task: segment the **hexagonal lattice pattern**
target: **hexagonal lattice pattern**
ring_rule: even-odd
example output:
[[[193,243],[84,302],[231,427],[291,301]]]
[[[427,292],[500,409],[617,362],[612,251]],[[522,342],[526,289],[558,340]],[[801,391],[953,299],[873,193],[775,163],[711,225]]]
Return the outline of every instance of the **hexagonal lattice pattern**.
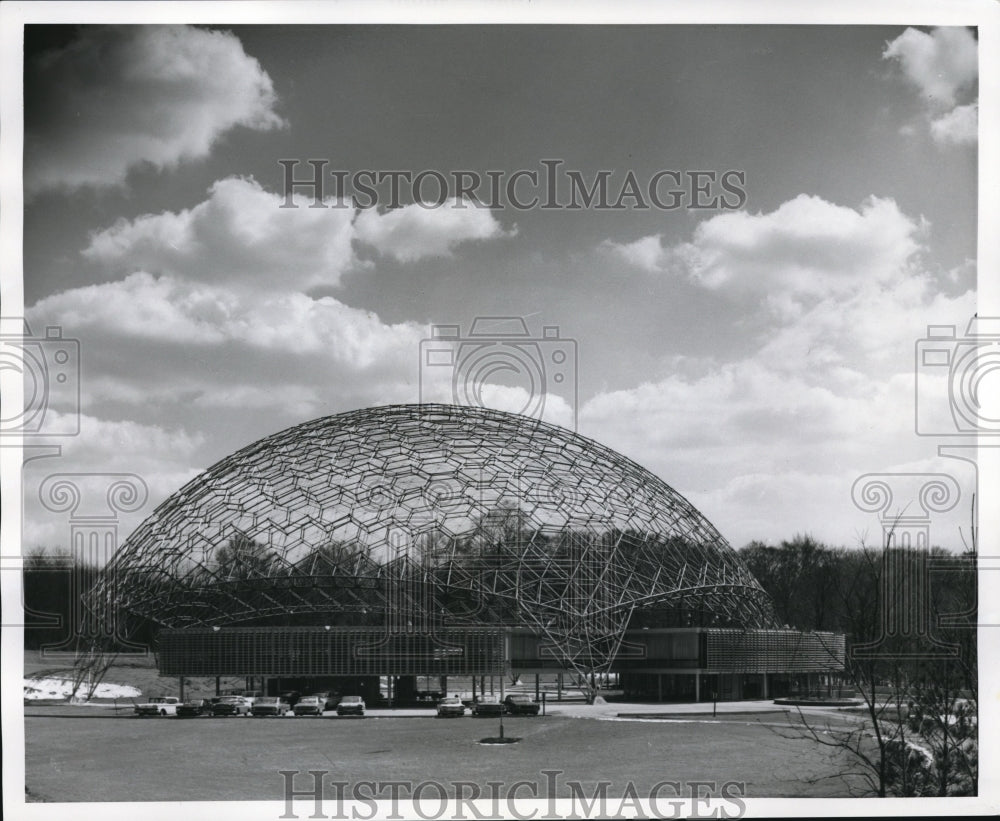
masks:
[[[579,670],[605,669],[613,658],[633,610],[651,606],[706,611],[724,625],[769,626],[773,620],[768,597],[718,532],[690,503],[650,472],[592,440],[533,419],[479,408],[438,405],[409,405],[368,409],[315,420],[262,439],[214,465],[164,502],[125,542],[91,596],[94,610],[115,612],[126,633],[143,621],[167,627],[269,624],[384,625],[387,631],[433,631],[437,625],[526,625],[547,637],[562,662]]]

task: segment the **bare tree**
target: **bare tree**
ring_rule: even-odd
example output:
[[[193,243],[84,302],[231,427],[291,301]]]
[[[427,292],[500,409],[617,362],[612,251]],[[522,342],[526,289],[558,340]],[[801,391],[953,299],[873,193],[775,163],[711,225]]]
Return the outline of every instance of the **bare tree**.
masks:
[[[880,550],[870,549],[863,541],[859,550],[843,554],[836,573],[830,573],[842,605],[850,646],[842,674],[860,701],[854,714],[798,711],[778,734],[791,738],[806,738],[841,754],[846,762],[836,776],[844,778],[853,794],[860,790],[880,797],[975,794],[978,778],[976,731],[977,699],[973,683],[976,677],[975,632],[959,621],[974,610],[975,574],[974,559],[892,547],[892,532]],[[927,573],[937,565],[951,584],[928,585]],[[908,612],[915,606],[928,609],[923,614]],[[902,625],[922,625],[915,631]],[[834,647],[830,648],[831,663],[835,660]]]

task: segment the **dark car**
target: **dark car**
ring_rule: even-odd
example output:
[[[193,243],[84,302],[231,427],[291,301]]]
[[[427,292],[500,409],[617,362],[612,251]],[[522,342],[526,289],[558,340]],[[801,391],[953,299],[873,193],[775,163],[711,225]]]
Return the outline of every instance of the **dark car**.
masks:
[[[211,706],[211,714],[214,716],[246,716],[250,714],[251,704],[248,699],[240,696],[224,696]]]
[[[255,699],[251,709],[251,713],[254,717],[271,716],[283,717],[291,708],[289,704],[285,701],[277,697],[259,697]]]
[[[301,697],[301,692],[294,690],[289,690],[279,694],[279,698],[288,703],[293,709]]]
[[[529,696],[524,694],[511,694],[506,697],[503,703],[507,713],[511,715],[524,715],[537,716],[540,710],[540,706],[538,702],[534,700]]]
[[[472,715],[479,717],[502,716],[504,712],[504,706],[497,697],[488,696],[480,699],[475,702],[472,708]]]
[[[323,710],[331,710],[335,708],[338,700],[337,694],[335,693],[325,691],[311,694],[311,697],[317,698],[323,706]]]
[[[316,696],[307,696],[299,699],[293,709],[294,716],[310,715],[317,716],[322,716],[325,706],[322,700]]]
[[[360,696],[354,695],[343,696],[336,708],[338,716],[352,715],[359,716],[364,716],[365,708],[365,702]]]
[[[194,700],[186,701],[177,707],[176,715],[179,717],[196,717],[204,715],[210,712],[212,704],[211,700],[205,699]]]

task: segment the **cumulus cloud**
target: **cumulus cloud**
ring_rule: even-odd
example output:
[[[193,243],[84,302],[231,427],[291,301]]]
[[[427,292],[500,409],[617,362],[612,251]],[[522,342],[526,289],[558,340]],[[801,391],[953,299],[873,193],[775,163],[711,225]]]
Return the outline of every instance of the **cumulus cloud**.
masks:
[[[426,257],[449,256],[456,245],[469,240],[485,240],[516,235],[516,229],[505,231],[489,210],[470,206],[467,201],[462,201],[462,207],[458,207],[458,203],[432,208],[416,203],[380,213],[374,209],[359,212],[355,225],[357,239],[400,262],[412,262]]]
[[[37,459],[28,464],[24,472],[24,541],[25,545],[69,548],[69,511],[51,511],[41,504],[38,491],[46,478],[53,474],[71,474],[81,491],[80,508],[75,512],[79,516],[106,516],[115,513],[106,507],[107,474],[135,474],[146,488],[147,498],[144,506],[132,512],[119,512],[118,532],[120,542],[148,515],[157,504],[203,469],[201,458],[207,441],[203,434],[175,426],[169,427],[126,420],[107,420],[83,413],[80,420],[80,432],[78,436],[51,441],[61,447],[60,459]]]
[[[401,347],[413,353],[424,329],[415,323],[386,325],[372,312],[352,308],[331,297],[315,299],[298,292],[278,292],[262,294],[191,282],[172,277],[156,277],[146,272],[135,272],[123,280],[73,289],[43,299],[30,308],[29,320],[62,325],[82,335],[103,335],[117,339],[145,340],[173,346],[218,347],[231,342],[250,349],[284,351],[300,354],[322,354],[325,359],[363,370],[398,352]]]
[[[939,145],[969,145],[977,142],[978,108],[974,100],[974,91],[978,73],[978,43],[971,30],[963,27],[934,28],[930,33],[908,27],[899,37],[887,44],[882,55],[884,59],[897,61],[907,79],[920,95],[930,121],[929,125],[931,136]]]
[[[917,251],[920,224],[903,214],[892,199],[870,198],[857,209],[835,205],[815,196],[801,194],[768,214],[740,212],[720,214],[697,225],[692,242],[674,248],[674,253],[693,280],[708,288],[758,292],[775,290],[800,295],[824,295],[834,292],[845,292],[866,281],[887,281],[899,277],[908,259]]]
[[[29,308],[28,318],[39,326],[60,325],[80,339],[88,366],[82,384],[84,406],[96,414],[129,415],[142,408],[143,420],[174,420],[203,431],[237,412],[248,429],[255,418],[265,432],[301,420],[354,407],[419,400],[418,350],[428,328],[413,322],[385,323],[372,311],[353,308],[330,296],[313,296],[307,292],[316,286],[336,286],[348,271],[374,265],[357,259],[354,247],[363,245],[405,261],[452,252],[455,244],[505,235],[490,213],[478,211],[406,209],[382,213],[336,208],[283,208],[284,199],[265,191],[254,179],[230,178],[215,182],[204,201],[183,211],[149,214],[119,222],[92,235],[83,256],[118,279],[70,289],[45,297]]]
[[[929,226],[901,212],[892,200],[870,199],[855,210],[802,194],[766,214],[721,214],[701,222],[688,242],[665,248],[658,237],[640,239],[633,265],[684,276],[725,299],[764,309],[754,316],[756,329],[741,355],[726,359],[671,357],[662,364],[667,375],[630,388],[596,394],[580,407],[579,430],[639,461],[681,490],[739,545],[753,538],[780,540],[799,530],[813,532],[819,538],[843,538],[844,523],[857,521],[859,530],[872,524],[872,515],[859,512],[850,501],[850,484],[862,473],[917,463],[926,453],[925,442],[914,436],[915,343],[931,324],[962,324],[977,310],[974,290],[956,293],[961,283],[949,277],[950,296],[920,265],[922,244]],[[936,398],[937,404],[921,411],[947,413],[947,393],[921,393]],[[624,258],[629,246],[605,242],[602,247]],[[824,522],[831,508],[843,514],[837,522]]]
[[[270,77],[233,34],[187,26],[83,26],[78,37],[62,49],[41,53],[25,67],[25,184],[28,191],[123,185],[129,170],[145,163],[160,170],[208,155],[218,138],[237,125],[262,130],[282,126],[282,119],[274,110],[277,100]]]
[[[295,197],[296,208],[281,207],[286,199],[263,189],[255,180],[235,177],[214,182],[205,201],[187,210],[140,216],[132,220],[123,219],[92,236],[83,256],[111,271],[124,273],[142,269],[157,274],[175,275],[206,282],[236,284],[249,288],[305,291],[317,286],[337,286],[348,271],[366,266],[355,255],[355,243],[364,244],[403,263],[434,256],[448,256],[459,243],[511,236],[488,210],[445,207],[431,210],[414,205],[383,212],[335,208],[310,208],[306,199]]]
[[[950,108],[955,105],[959,93],[971,87],[978,77],[978,51],[977,42],[972,32],[965,27],[949,27],[935,28],[929,33],[910,27],[894,40],[886,45],[882,58],[897,60],[906,77],[920,93],[929,106],[940,108]]]
[[[937,143],[945,145],[967,145],[976,144],[978,137],[978,104],[974,103],[968,105],[958,106],[946,114],[932,121],[930,127],[932,136]]]
[[[486,407],[531,414],[563,426],[574,427],[573,408],[558,394],[535,395],[521,385],[501,385],[488,380],[467,386],[470,395],[456,398],[452,367],[418,369],[418,354],[429,329],[415,322],[386,323],[370,311],[355,309],[329,296],[317,299],[301,293],[244,291],[136,271],[123,280],[73,289],[41,300],[29,309],[30,322],[67,327],[84,342],[84,353],[99,364],[84,379],[84,406],[172,407],[194,421],[208,411],[280,410],[283,415],[299,419],[311,418],[329,408],[342,409],[348,386],[368,405],[389,402],[477,402]]]
[[[564,397],[546,390],[544,384],[526,388],[522,385],[507,385],[486,381],[476,384],[453,384],[454,371],[449,368],[428,368],[421,372],[421,401],[428,402],[483,407],[528,416],[572,430],[576,429],[575,407]]]
[[[872,515],[861,513],[851,505],[850,487],[862,473],[883,470],[903,471],[927,454],[926,443],[914,435],[914,397],[913,344],[926,328],[917,323],[962,319],[975,305],[970,294],[959,299],[928,302],[901,332],[902,321],[895,319],[889,323],[898,336],[888,346],[901,352],[890,363],[870,368],[864,357],[852,358],[849,325],[856,320],[864,329],[878,323],[878,308],[851,307],[835,338],[827,339],[829,362],[822,364],[788,339],[762,344],[735,361],[718,361],[695,378],[675,374],[628,389],[600,393],[583,404],[579,413],[580,431],[636,460],[683,492],[732,541],[741,545],[752,539],[776,541],[798,532],[811,532],[818,538],[842,542],[848,521],[858,532],[874,524]],[[937,538],[948,544],[956,542],[954,527],[947,533],[943,523]],[[957,468],[937,463],[935,470],[954,473]],[[813,320],[810,313],[795,328],[806,328]],[[809,344],[808,332],[800,340]]]
[[[801,194],[768,213],[731,212],[716,215],[698,224],[690,241],[665,248],[656,234],[625,245],[606,240],[600,247],[641,269],[683,276],[707,289],[725,292],[728,298],[755,298],[777,315],[796,317],[805,305],[832,295],[849,295],[866,284],[882,285],[903,279],[909,273],[927,225],[904,214],[892,199],[869,198],[856,209],[834,204],[819,197]]]
[[[234,177],[215,182],[209,190],[208,199],[189,209],[141,216],[133,220],[120,220],[110,227],[94,234],[83,253],[86,258],[116,273],[144,270],[159,274],[176,275],[207,282],[223,282],[251,287],[305,290],[316,285],[335,286],[355,262],[352,248],[353,212],[339,209],[281,208],[284,198],[264,190],[255,180]]]
[[[666,261],[666,255],[659,235],[652,235],[641,238],[630,243],[617,243],[609,239],[604,240],[600,247],[630,265],[649,272],[655,272],[661,269]]]

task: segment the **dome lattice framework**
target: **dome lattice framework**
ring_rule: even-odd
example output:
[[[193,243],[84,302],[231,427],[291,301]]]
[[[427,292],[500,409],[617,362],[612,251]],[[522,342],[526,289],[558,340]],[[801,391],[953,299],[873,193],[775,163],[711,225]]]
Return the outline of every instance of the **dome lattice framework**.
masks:
[[[438,405],[402,405],[362,410],[309,421],[265,438],[220,461],[167,499],[122,545],[90,596],[90,608],[115,621],[118,636],[127,636],[143,623],[157,627],[316,624],[383,626],[387,632],[433,632],[438,625],[526,625],[545,637],[562,663],[581,672],[608,669],[634,610],[651,607],[710,613],[717,624],[763,627],[774,625],[770,600],[727,542],[689,502],[652,473],[605,446],[564,429],[522,416],[479,408]]]

